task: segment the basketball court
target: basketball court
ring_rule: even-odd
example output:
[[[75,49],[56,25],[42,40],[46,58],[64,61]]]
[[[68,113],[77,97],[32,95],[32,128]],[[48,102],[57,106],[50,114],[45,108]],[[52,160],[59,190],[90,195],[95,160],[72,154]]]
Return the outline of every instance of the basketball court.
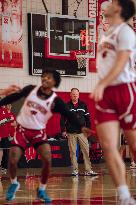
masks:
[[[48,188],[47,188],[49,196],[51,196],[53,200],[52,205],[97,205],[117,205],[118,201],[115,188],[112,182],[109,174],[104,164],[96,165],[96,170],[101,174],[97,177],[87,177],[83,176],[75,177],[71,177],[71,168],[53,168],[49,179]],[[38,186],[38,180],[40,177],[40,169],[20,169],[19,172],[19,180],[21,183],[21,189],[17,192],[16,201],[8,203],[4,200],[6,190],[9,183],[9,179],[6,174],[2,176],[0,187],[0,204],[6,205],[7,204],[20,205],[43,204],[35,200],[36,193],[36,189]],[[130,170],[128,167],[127,172],[127,181],[129,185],[131,191],[135,196],[136,176],[136,170]],[[81,170],[83,168],[81,165]]]

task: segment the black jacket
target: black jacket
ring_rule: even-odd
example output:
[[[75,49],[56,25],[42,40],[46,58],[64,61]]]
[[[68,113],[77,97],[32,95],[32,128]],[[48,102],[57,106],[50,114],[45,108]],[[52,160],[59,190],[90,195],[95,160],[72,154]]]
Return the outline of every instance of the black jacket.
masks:
[[[78,119],[82,125],[87,127],[89,128],[91,127],[90,116],[89,112],[88,111],[87,105],[83,102],[79,100],[78,102],[78,106],[76,108],[73,104],[72,101],[68,102],[67,104],[68,108],[71,112],[75,113]],[[77,133],[77,134],[81,133],[81,130],[74,126],[75,125],[71,123],[63,116],[61,116],[60,122],[61,132],[67,131],[65,132],[70,133]]]

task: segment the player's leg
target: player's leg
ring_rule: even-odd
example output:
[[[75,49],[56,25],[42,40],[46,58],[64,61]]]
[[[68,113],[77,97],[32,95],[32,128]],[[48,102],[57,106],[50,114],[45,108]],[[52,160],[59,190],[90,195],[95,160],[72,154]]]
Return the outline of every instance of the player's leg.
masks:
[[[4,36],[5,36],[5,37],[3,37],[2,42],[2,59],[4,62],[5,58],[5,53],[7,44],[6,41],[8,40],[6,40],[6,32],[5,35],[1,35]]]
[[[22,149],[20,147],[14,146],[10,148],[9,156],[9,160],[8,164],[9,174],[12,182],[16,177],[17,175],[17,164],[19,160],[23,153]]]
[[[136,167],[136,82],[127,85],[128,90],[124,92],[124,94],[127,93],[126,97],[125,98],[127,102],[126,105],[126,110],[130,112],[122,118],[121,121],[121,125],[124,130],[124,133],[130,148],[131,158],[133,161],[132,166],[133,164],[132,168],[135,167]],[[128,106],[132,105],[131,106],[131,107]],[[123,113],[125,113],[124,111]]]
[[[119,152],[123,160],[123,155],[126,148],[125,141],[125,137],[122,133],[120,136],[120,141],[121,145],[119,149]]]
[[[130,166],[131,169],[136,168],[136,163],[135,163],[133,151],[131,151],[131,147],[129,151],[131,163]]]
[[[41,179],[40,184],[37,195],[38,198],[45,201],[46,203],[50,203],[52,201],[48,196],[46,192],[47,181],[50,173],[51,163],[51,149],[49,144],[45,143],[41,145],[37,148],[37,151],[41,158],[43,165],[41,175]]]
[[[85,175],[88,176],[94,176],[98,175],[97,173],[92,170],[92,168],[89,156],[89,144],[88,140],[84,135],[83,133],[79,134],[78,135],[78,139],[82,153],[83,153],[84,162],[85,166]]]
[[[10,180],[11,180],[11,184],[8,189],[6,196],[6,198],[8,201],[12,201],[15,197],[16,190],[17,191],[20,187],[20,185],[18,181],[17,180],[17,164],[23,152],[21,148],[17,146],[13,146],[15,147],[11,147],[9,154],[9,161],[8,165]]]
[[[12,46],[10,35],[8,33],[8,41],[7,46],[8,44],[8,49],[10,60],[11,62],[12,58],[12,48],[13,44]]]
[[[6,174],[8,165],[7,159],[8,159],[9,152],[10,144],[8,137],[6,137],[2,139],[2,143],[3,151],[2,163],[1,164],[3,168],[2,167],[2,171],[5,175]]]
[[[4,62],[4,51],[5,53],[4,48],[4,42],[2,40],[2,59]]]
[[[131,150],[134,162],[136,163],[136,130],[127,130],[125,131],[124,131],[126,138],[130,147],[130,151]]]
[[[4,165],[8,165],[4,162],[6,162],[5,159],[7,156],[5,156],[5,151],[7,153],[6,138],[2,138],[0,142],[0,165],[1,173],[6,174],[7,170],[5,168],[6,166]]]
[[[12,56],[12,51],[11,42],[9,42],[9,49],[10,61],[11,61],[13,57]]]
[[[9,28],[8,32],[7,36],[8,34],[8,47],[10,58],[10,62],[12,59],[12,45],[13,47],[11,40],[11,35],[10,28]],[[10,27],[10,26],[9,25],[9,27]]]
[[[111,175],[114,183],[117,189],[118,195],[120,200],[122,200],[130,198],[130,193],[127,186],[126,181],[126,179],[125,174],[126,176],[125,165],[121,157],[118,150],[118,141],[120,128],[119,127],[119,122],[117,121],[109,121],[111,122],[106,122],[98,125],[97,128],[98,137],[99,137],[101,145],[103,149],[105,158],[107,164]]]
[[[122,158],[123,158],[124,150],[125,152],[126,146],[125,145],[121,145],[119,149],[119,152]]]

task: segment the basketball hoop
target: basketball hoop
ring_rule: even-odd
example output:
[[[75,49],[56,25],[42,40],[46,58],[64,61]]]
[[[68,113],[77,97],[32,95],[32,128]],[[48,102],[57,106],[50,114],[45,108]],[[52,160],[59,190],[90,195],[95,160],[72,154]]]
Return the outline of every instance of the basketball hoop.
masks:
[[[71,56],[72,58],[77,60],[78,66],[79,71],[80,69],[87,68],[88,64],[89,54],[90,52],[87,50],[79,50],[75,51],[71,51]]]

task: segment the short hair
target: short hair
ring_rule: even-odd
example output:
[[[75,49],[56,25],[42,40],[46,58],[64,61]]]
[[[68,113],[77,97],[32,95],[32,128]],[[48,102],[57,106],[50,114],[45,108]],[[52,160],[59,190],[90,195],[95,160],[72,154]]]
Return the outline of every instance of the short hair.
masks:
[[[72,88],[71,91],[72,93],[73,90],[77,90],[79,93],[79,89],[77,88]]]
[[[42,72],[41,78],[42,77],[46,74],[52,74],[53,76],[54,81],[55,79],[55,87],[58,88],[61,82],[61,77],[59,72],[55,70],[52,70],[48,68],[46,70],[45,68]]]
[[[136,9],[135,4],[133,0],[118,0],[118,4],[120,5],[122,9],[121,16],[125,21],[127,21],[132,17],[135,15],[136,11]]]

